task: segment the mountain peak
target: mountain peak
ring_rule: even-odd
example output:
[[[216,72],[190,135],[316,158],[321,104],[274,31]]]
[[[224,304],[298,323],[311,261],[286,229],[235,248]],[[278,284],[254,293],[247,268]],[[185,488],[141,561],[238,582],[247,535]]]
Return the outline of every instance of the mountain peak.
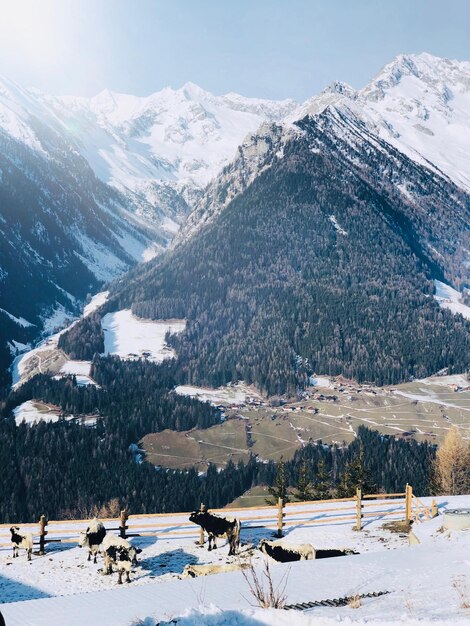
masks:
[[[183,93],[187,99],[193,100],[196,99],[211,97],[212,95],[211,93],[206,91],[196,84],[188,80],[178,91]]]
[[[444,85],[451,86],[459,86],[467,91],[470,81],[470,62],[452,60],[435,56],[425,52],[417,54],[400,54],[383,68],[370,83],[360,92],[370,100],[382,99],[386,91],[396,86],[406,78],[416,79],[433,89],[440,88]]]

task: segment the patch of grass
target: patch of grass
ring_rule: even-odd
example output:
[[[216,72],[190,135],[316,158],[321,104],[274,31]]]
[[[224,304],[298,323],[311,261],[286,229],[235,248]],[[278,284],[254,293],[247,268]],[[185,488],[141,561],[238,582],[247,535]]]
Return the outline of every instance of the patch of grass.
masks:
[[[389,531],[395,533],[406,534],[410,532],[412,526],[411,522],[407,522],[406,520],[400,520],[396,521],[391,521],[383,524],[381,528]]]

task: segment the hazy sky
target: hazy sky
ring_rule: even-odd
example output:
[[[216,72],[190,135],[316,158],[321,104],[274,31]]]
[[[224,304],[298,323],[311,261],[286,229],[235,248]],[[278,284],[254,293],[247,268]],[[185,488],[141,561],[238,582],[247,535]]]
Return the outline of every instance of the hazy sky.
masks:
[[[398,54],[425,51],[440,56],[470,61],[470,0],[101,0],[0,0],[0,73],[27,86],[34,86],[46,92],[57,94],[92,95],[107,87],[116,91],[146,95],[168,85],[178,87],[189,80],[217,94],[233,91],[249,96],[306,99],[337,78],[360,88],[386,63]]]

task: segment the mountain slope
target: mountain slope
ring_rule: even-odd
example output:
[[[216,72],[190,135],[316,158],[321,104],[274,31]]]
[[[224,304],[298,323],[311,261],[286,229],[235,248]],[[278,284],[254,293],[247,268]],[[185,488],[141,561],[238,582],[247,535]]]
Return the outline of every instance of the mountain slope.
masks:
[[[42,99],[55,113],[67,129],[73,129],[78,148],[100,179],[125,193],[138,194],[154,207],[156,215],[146,210],[145,218],[160,221],[159,209],[178,224],[188,211],[186,202],[190,204],[200,191],[231,158],[247,133],[255,131],[263,121],[274,121],[282,118],[298,106],[291,100],[278,102],[253,98],[246,98],[233,93],[217,97],[190,82],[177,90],[166,88],[147,97],[119,94],[106,90],[91,99],[70,97],[56,98],[47,96]]]
[[[371,128],[373,132],[415,160],[442,173],[463,189],[470,190],[470,103],[470,62],[463,62],[436,57],[426,53],[414,55],[400,55],[384,67],[368,85],[357,91],[343,83],[334,83],[321,94],[313,97],[292,113],[287,119],[298,120],[305,116],[318,114],[328,106],[340,107],[346,105]]]
[[[41,332],[45,320],[55,312],[74,312],[87,293],[95,291],[102,282],[114,278],[140,260],[146,260],[167,244],[165,239],[135,216],[121,194],[98,180],[88,165],[63,134],[59,123],[26,92],[12,83],[3,82],[0,88],[0,306],[7,313],[0,312],[0,363],[3,370],[16,350],[12,340],[23,343],[29,341]],[[25,318],[30,325],[15,322],[13,318]]]
[[[348,114],[333,107],[312,118],[306,118],[285,132],[274,126],[268,142],[264,135],[253,143],[266,142],[270,147],[257,151],[251,183],[243,184],[246,160],[239,157],[207,191],[219,193],[219,205],[210,218],[163,257],[129,279],[120,281],[109,306],[131,306],[138,316],[156,318],[187,317],[187,331],[174,340],[185,381],[215,385],[238,379],[256,382],[270,394],[294,389],[309,371],[317,371],[392,384],[411,376],[424,376],[443,367],[462,371],[467,365],[469,347],[469,323],[440,309],[431,296],[434,288],[431,279],[448,276],[463,277],[462,256],[469,245],[470,197],[444,177],[416,163],[369,131],[368,127],[349,110]],[[224,203],[235,182],[239,183],[231,201]]]

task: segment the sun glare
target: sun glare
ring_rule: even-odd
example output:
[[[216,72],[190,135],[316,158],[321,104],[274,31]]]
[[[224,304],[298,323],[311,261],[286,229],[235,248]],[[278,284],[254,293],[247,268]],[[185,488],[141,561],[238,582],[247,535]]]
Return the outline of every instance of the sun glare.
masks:
[[[63,38],[59,22],[58,4],[52,0],[0,0],[0,50],[4,55],[13,56],[20,61],[31,62],[44,65],[53,63],[60,53],[60,49]]]

